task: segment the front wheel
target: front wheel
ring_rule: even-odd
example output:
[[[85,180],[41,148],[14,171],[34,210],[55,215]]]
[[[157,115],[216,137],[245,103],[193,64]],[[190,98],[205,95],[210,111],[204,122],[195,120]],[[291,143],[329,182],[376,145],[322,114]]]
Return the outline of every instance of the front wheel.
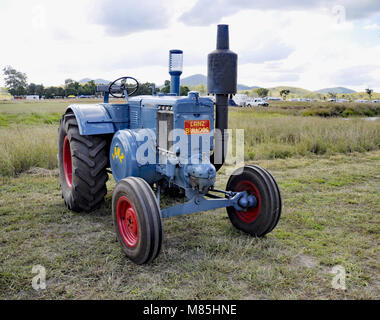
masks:
[[[250,165],[239,169],[232,174],[229,179],[227,185],[226,190],[230,191],[239,192],[245,191],[255,196],[257,200],[257,206],[249,208],[245,211],[239,211],[232,207],[227,207],[227,212],[231,222],[236,228],[257,237],[261,237],[273,230],[279,220],[281,213],[281,208],[282,204],[280,192],[277,184],[272,175],[265,169],[256,165]]]
[[[149,185],[145,180],[135,177],[129,177],[119,181],[114,190],[112,200],[112,214],[115,232],[124,252],[128,258],[137,264],[142,264],[149,263],[157,257],[160,251],[163,237],[163,231],[160,210],[156,197]]]

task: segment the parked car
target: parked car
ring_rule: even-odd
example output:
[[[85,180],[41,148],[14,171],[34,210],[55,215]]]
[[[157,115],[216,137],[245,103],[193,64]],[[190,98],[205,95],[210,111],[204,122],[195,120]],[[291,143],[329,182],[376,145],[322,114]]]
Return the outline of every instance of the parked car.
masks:
[[[249,98],[248,100],[247,98],[246,105],[247,107],[256,106],[269,106],[269,103],[260,98]]]
[[[248,95],[244,94],[235,94],[233,98],[233,100],[236,104],[237,106],[244,107],[246,106],[246,102],[248,98]]]
[[[233,99],[229,99],[229,104],[228,102],[229,106],[238,106],[234,100]]]

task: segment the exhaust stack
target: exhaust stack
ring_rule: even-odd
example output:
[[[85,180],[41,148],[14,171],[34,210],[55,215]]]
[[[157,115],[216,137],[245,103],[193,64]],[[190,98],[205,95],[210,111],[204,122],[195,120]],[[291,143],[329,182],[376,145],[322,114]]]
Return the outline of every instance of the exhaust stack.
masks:
[[[214,153],[210,159],[217,171],[221,168],[225,160],[227,152],[227,146],[228,134],[224,132],[228,127],[228,95],[236,94],[237,90],[237,54],[229,50],[229,32],[228,25],[218,25],[217,36],[217,44],[216,49],[208,55],[208,74],[207,78],[208,92],[216,95],[216,114],[215,135],[214,133],[215,143]]]

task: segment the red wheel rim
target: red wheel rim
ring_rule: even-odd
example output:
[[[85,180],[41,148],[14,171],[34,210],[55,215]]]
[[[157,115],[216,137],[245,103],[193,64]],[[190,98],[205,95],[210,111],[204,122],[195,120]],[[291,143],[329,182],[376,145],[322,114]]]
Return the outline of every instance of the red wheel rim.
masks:
[[[63,148],[63,164],[64,172],[66,183],[69,189],[71,189],[72,185],[72,161],[70,145],[69,140],[67,134],[64,139]]]
[[[261,206],[261,199],[260,194],[257,188],[251,181],[247,180],[241,180],[237,185],[234,191],[239,192],[245,191],[249,193],[250,194],[255,196],[257,200],[257,205],[254,207],[248,208],[247,211],[236,211],[236,215],[237,215],[239,219],[246,223],[251,223],[256,220],[260,212]]]
[[[124,196],[119,198],[117,204],[117,208],[116,210],[118,227],[122,238],[124,242],[127,246],[132,248],[136,246],[138,242],[138,225],[137,216],[135,211],[129,200]]]

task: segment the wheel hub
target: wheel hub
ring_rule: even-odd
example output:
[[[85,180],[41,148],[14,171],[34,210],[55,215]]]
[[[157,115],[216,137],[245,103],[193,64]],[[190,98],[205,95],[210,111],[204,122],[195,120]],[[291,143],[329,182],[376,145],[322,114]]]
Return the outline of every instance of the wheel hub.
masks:
[[[67,134],[64,139],[63,148],[63,166],[66,184],[70,190],[72,186],[72,160],[71,153],[70,144]]]
[[[137,245],[139,236],[138,231],[138,225],[137,216],[135,211],[133,207],[127,197],[123,196],[118,199],[117,205],[117,220],[120,233],[124,242],[127,246],[132,248]]]
[[[240,218],[239,219],[246,223],[251,223],[256,220],[260,212],[261,206],[261,199],[260,194],[258,189],[251,181],[247,180],[241,180],[236,186],[235,191],[240,192],[245,191],[249,194],[247,199],[241,198],[245,205],[243,206],[247,208],[245,211],[236,211],[236,215]]]

